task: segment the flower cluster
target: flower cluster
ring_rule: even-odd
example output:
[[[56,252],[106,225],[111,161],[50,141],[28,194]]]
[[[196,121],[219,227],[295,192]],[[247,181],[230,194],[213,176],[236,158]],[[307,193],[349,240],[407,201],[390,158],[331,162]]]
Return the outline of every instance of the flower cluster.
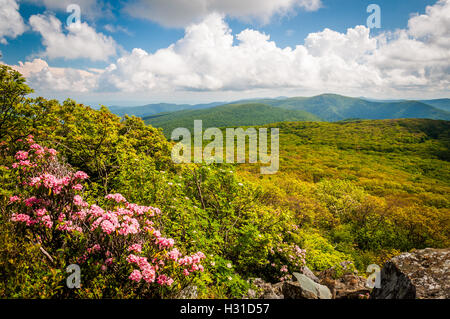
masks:
[[[204,272],[204,268],[200,262],[207,257],[201,252],[197,252],[197,253],[191,256],[187,256],[183,258],[178,259],[178,261],[179,265],[185,267],[182,273],[186,276],[193,272],[199,271]]]
[[[275,262],[273,262],[270,264],[272,268],[278,269],[280,276],[278,279],[281,281],[290,280],[292,276],[290,274],[291,271],[295,271],[305,266],[306,264],[306,250],[300,248],[298,245],[292,244],[289,245],[283,242],[277,247],[270,249],[271,257]]]
[[[8,206],[12,221],[27,226],[41,238],[40,234],[45,234],[42,238],[44,246],[51,246],[58,241],[53,237],[68,234],[82,238],[85,245],[74,258],[79,263],[91,262],[102,267],[102,271],[124,267],[130,271],[129,279],[135,283],[157,284],[163,286],[170,286],[177,280],[196,271],[204,271],[200,261],[206,257],[201,251],[191,256],[185,256],[176,248],[174,239],[163,237],[160,231],[155,228],[152,218],[162,213],[159,209],[149,206],[143,206],[133,203],[129,203],[123,195],[117,193],[105,196],[106,204],[103,208],[95,204],[91,205],[82,198],[83,183],[90,177],[82,171],[73,172],[67,165],[65,166],[58,161],[55,150],[40,146],[29,136],[26,140],[29,150],[16,152],[13,168],[17,171],[21,193],[10,197]]]

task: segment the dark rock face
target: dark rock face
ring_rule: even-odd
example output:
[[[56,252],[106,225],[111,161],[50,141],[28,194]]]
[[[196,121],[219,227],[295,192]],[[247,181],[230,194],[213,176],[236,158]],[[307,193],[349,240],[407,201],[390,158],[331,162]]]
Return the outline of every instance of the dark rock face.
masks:
[[[381,287],[373,289],[370,298],[375,299],[450,299],[450,249],[429,249],[417,250],[410,253],[405,253],[395,257],[385,264],[381,271]]]

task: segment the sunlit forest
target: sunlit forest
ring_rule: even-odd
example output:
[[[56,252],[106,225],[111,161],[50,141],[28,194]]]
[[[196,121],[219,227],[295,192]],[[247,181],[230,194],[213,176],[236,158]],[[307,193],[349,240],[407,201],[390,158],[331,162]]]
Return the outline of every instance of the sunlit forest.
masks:
[[[105,107],[94,109],[69,99],[63,102],[30,96],[33,91],[20,73],[2,65],[0,73],[0,298],[176,298],[183,289],[191,285],[198,287],[200,298],[244,298],[252,285],[251,278],[260,278],[273,283],[285,280],[305,264],[315,273],[349,261],[362,276],[370,264],[381,264],[402,252],[429,247],[450,247],[450,121],[422,119],[352,120],[328,123],[295,110],[291,112],[302,122],[254,123],[265,127],[280,129],[280,172],[272,175],[261,175],[257,164],[174,164],[171,158],[173,143],[167,139],[167,132],[153,127],[140,118],[114,115]],[[80,290],[66,287],[66,267],[71,264],[80,264],[83,276]],[[269,114],[279,114],[268,106]]]

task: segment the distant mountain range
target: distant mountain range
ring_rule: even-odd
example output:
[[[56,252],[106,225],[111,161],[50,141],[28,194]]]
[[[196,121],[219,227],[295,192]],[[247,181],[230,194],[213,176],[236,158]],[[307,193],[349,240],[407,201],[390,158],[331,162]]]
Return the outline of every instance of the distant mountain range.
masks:
[[[118,116],[133,115],[144,118],[145,122],[154,126],[163,128],[166,133],[177,127],[192,128],[194,119],[202,119],[205,127],[213,127],[261,125],[285,121],[326,121],[333,122],[351,119],[388,119],[411,118],[450,120],[450,99],[442,99],[418,101],[401,100],[397,101],[379,101],[362,98],[355,98],[332,94],[324,94],[312,97],[304,97],[243,100],[230,103],[217,102],[206,104],[170,104],[164,103],[133,107],[121,107],[113,106],[109,109]]]
[[[193,105],[187,104],[172,104],[166,103],[150,104],[142,106],[126,107],[128,106],[113,106],[109,107],[110,111],[115,114],[119,116],[132,115],[139,117],[145,117],[156,114],[160,113],[164,113],[173,112],[190,109],[199,109],[210,108],[215,106],[227,104],[223,102],[212,102],[214,103]]]
[[[257,102],[286,109],[306,111],[317,116],[326,121],[334,122],[351,118],[366,119],[387,119],[410,118],[420,118],[433,119],[450,120],[450,113],[443,109],[445,107],[450,108],[450,99],[436,100],[429,101],[429,103],[434,103],[442,107],[442,109],[420,101],[401,101],[389,102],[369,101],[364,99],[347,97],[333,94],[324,94],[318,96],[307,98],[302,97],[290,98],[283,100],[274,100],[270,99],[260,100]]]
[[[159,114],[143,118],[145,122],[155,127],[162,128],[166,136],[169,136],[173,129],[180,127],[187,128],[191,130],[193,129],[194,120],[203,120],[203,128],[215,127],[255,126],[278,122],[291,121],[320,121],[321,119],[310,113],[299,110],[289,110],[259,103],[246,103],[244,104],[231,104],[213,107],[207,109],[185,110],[169,113]]]

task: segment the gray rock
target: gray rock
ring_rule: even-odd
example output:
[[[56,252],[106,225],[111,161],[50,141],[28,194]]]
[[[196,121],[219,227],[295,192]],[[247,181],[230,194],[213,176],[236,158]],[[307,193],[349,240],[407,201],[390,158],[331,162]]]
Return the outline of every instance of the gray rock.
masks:
[[[248,292],[247,296],[252,299],[258,298],[259,299],[283,299],[284,297],[282,291],[282,283],[273,284],[273,285],[264,281],[260,278],[255,278],[251,280],[251,283],[257,287],[257,291],[252,290]]]
[[[304,275],[311,279],[317,283],[319,283],[319,279],[307,266],[303,266],[300,270],[299,273]]]
[[[367,279],[356,275],[352,273],[348,273],[336,279],[332,277],[321,276],[320,284],[327,286],[330,290],[332,294],[334,299],[360,299],[363,295],[365,299],[372,290],[366,285]]]
[[[288,281],[283,284],[283,294],[286,299],[332,299],[332,295],[328,287],[319,284],[314,281],[303,274],[295,273],[294,274],[298,282],[292,282]]]
[[[248,299],[255,299],[259,296],[257,296],[257,292],[256,291],[252,289],[248,289],[247,296]]]
[[[176,297],[176,299],[197,299],[198,297],[198,295],[197,286],[188,286],[181,290]]]
[[[428,249],[418,250],[408,253],[404,253],[395,257],[385,264],[381,271],[381,288],[373,288],[370,298],[375,299],[450,299],[450,248],[444,249]]]

